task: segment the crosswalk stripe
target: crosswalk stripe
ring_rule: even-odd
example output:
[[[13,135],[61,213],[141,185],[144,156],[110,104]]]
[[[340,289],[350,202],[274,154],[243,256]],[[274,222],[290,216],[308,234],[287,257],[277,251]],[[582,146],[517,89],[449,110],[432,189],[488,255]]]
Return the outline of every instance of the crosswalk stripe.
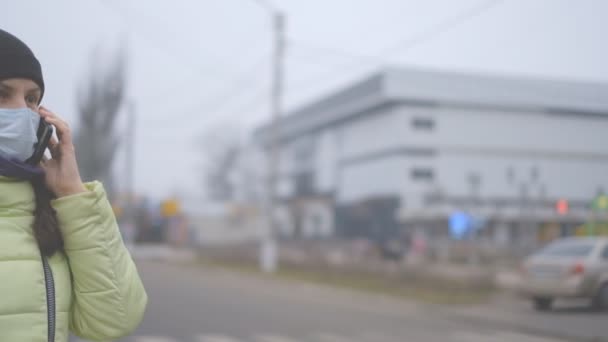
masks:
[[[472,342],[481,339],[479,334],[472,333],[470,332],[458,331],[451,334],[451,340],[455,342]],[[488,336],[481,336],[482,337],[490,337]]]
[[[503,332],[496,335],[501,338],[502,338],[501,341],[512,341],[533,342],[557,342],[557,340],[535,336],[525,335],[517,333],[507,332]]]
[[[255,341],[260,342],[299,342],[296,340],[288,337],[276,335],[256,335],[254,338]]]
[[[403,338],[395,338],[394,336],[390,336],[384,333],[378,332],[366,332],[359,335],[358,336],[362,341],[385,342],[393,342],[403,340]],[[410,335],[412,334],[408,335],[408,341],[418,341],[423,339],[418,336],[412,336]]]
[[[178,342],[178,341],[172,338],[167,337],[155,336],[136,336],[130,339],[134,341],[135,342]]]
[[[459,342],[509,342],[513,341],[522,342],[557,342],[557,340],[521,334],[518,333],[502,332],[490,334],[486,334],[467,332],[459,332],[452,335],[452,341]]]
[[[451,339],[452,341],[457,342],[498,342],[490,335],[468,332],[459,332],[452,334]],[[517,342],[521,342],[523,341],[519,341]]]
[[[233,338],[225,335],[214,335],[208,334],[210,335],[201,335],[197,336],[197,341],[200,342],[239,342],[239,340]]]
[[[451,334],[447,340],[457,342],[511,342],[515,341],[520,342],[558,342],[557,340],[511,332],[482,332],[460,331]],[[303,340],[296,339],[286,336],[271,334],[265,334],[255,335],[252,340],[248,338],[243,340],[221,334],[200,334],[195,337],[194,341],[201,342],[241,342],[245,341],[266,342],[302,342]],[[370,341],[378,342],[383,341],[400,341],[378,333],[367,333],[360,336],[362,340],[346,336],[329,333],[318,333],[311,335],[305,341],[326,342],[347,342]],[[161,336],[134,336],[129,339],[130,342],[181,342],[173,338]],[[80,342],[83,340],[71,340]]]
[[[315,341],[324,342],[356,342],[354,339],[340,336],[338,335],[327,333],[322,333],[314,335]]]

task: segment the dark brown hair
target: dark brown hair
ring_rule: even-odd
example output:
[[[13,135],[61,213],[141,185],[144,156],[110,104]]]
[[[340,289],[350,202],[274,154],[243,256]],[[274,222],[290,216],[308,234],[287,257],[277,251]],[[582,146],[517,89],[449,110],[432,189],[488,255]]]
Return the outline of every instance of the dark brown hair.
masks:
[[[54,197],[52,193],[47,187],[45,183],[44,177],[36,177],[30,181],[33,187],[35,195],[35,206],[33,228],[33,232],[41,252],[45,256],[49,257],[62,250],[64,244],[55,210],[51,207],[51,201]]]

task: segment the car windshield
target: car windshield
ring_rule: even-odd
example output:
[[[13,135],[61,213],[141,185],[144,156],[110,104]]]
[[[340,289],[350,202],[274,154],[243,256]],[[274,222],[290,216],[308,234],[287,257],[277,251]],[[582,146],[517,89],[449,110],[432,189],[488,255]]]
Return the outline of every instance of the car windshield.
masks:
[[[589,255],[592,251],[595,245],[595,243],[591,241],[563,241],[561,242],[556,242],[551,244],[539,252],[537,255],[544,256],[567,257],[584,257]]]

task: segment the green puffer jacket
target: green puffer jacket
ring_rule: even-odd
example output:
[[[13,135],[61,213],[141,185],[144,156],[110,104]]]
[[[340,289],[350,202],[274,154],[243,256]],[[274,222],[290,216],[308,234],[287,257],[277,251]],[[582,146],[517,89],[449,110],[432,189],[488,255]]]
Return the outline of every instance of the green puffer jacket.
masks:
[[[65,245],[65,251],[54,255],[49,261],[54,280],[56,311],[55,342],[68,342],[68,329],[79,337],[94,341],[115,340],[132,332],[142,320],[147,301],[147,296],[133,261],[122,241],[114,215],[102,185],[98,182],[86,183],[87,192],[54,200],[51,205],[56,210]],[[48,342],[47,292],[42,259],[32,231],[34,203],[34,193],[29,183],[15,180],[0,176],[0,341],[21,342]]]

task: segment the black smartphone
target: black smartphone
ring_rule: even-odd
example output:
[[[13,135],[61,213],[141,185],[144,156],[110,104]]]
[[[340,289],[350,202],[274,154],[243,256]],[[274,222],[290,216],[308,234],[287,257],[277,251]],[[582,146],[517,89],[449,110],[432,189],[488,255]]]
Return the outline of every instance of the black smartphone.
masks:
[[[41,162],[45,152],[48,147],[51,138],[53,133],[53,126],[45,121],[42,117],[40,121],[37,132],[37,137],[38,141],[34,147],[34,152],[30,158],[26,162],[32,165],[37,165]]]

